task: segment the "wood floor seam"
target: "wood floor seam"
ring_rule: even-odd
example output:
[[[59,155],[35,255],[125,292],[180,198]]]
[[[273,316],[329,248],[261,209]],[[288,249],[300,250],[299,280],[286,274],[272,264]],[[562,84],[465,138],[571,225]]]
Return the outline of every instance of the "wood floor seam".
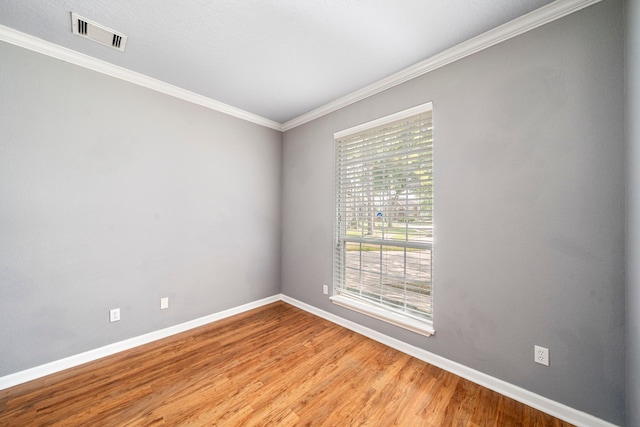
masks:
[[[253,310],[5,390],[0,395],[0,426],[258,426],[543,426],[566,427],[570,424],[293,306],[280,301]]]

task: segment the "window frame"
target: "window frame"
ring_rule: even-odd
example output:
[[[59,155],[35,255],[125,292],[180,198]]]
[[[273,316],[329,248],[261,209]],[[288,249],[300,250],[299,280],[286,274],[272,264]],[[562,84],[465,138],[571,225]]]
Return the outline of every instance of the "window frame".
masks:
[[[429,245],[430,255],[430,302],[431,306],[429,319],[416,317],[406,313],[401,313],[391,308],[386,308],[383,303],[378,304],[346,295],[340,294],[337,284],[337,278],[340,273],[346,275],[346,264],[338,265],[338,253],[344,253],[345,249],[340,247],[341,243],[348,243],[351,239],[347,237],[346,233],[341,233],[338,217],[338,176],[337,172],[338,160],[336,151],[334,155],[334,185],[333,189],[334,207],[334,224],[333,273],[332,294],[329,299],[335,304],[429,337],[435,333],[433,325],[433,238]],[[433,114],[433,102],[429,102],[383,117],[334,133],[333,148],[338,150],[338,140],[364,132],[389,124],[423,114],[429,111]],[[404,244],[398,245],[398,241],[391,241],[394,246],[400,246],[410,248],[415,245],[410,241],[402,241]],[[378,240],[373,240],[376,244],[380,244],[382,253],[382,247],[387,245]],[[405,255],[404,263],[406,271],[407,260]],[[431,120],[431,128],[433,128],[433,115]],[[433,193],[430,201],[433,203]]]

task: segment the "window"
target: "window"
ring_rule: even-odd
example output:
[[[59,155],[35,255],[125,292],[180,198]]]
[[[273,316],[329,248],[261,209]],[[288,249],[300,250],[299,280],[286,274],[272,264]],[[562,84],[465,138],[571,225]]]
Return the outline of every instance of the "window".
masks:
[[[334,259],[334,293],[331,299],[335,303],[425,335],[433,334],[432,313],[433,200],[433,178],[432,103],[427,103],[375,121],[336,133],[335,138],[335,165],[336,241]]]

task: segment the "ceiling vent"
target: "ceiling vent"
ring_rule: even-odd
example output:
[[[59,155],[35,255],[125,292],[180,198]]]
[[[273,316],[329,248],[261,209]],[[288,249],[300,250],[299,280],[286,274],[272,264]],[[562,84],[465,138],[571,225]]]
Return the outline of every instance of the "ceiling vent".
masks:
[[[124,52],[127,39],[127,36],[117,32],[102,25],[82,17],[73,12],[71,13],[72,21],[72,32],[78,35],[92,40],[120,51]]]

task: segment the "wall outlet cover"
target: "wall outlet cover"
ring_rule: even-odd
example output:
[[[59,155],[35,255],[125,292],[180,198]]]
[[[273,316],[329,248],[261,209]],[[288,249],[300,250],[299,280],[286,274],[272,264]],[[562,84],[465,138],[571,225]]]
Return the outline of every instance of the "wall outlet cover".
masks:
[[[549,349],[539,346],[535,345],[534,348],[534,361],[537,363],[547,366],[549,366]]]

